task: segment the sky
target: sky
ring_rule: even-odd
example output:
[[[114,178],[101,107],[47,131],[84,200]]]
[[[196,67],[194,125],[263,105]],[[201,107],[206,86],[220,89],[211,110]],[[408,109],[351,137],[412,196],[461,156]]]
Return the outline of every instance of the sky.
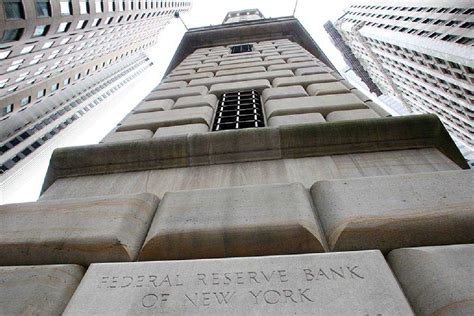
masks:
[[[30,155],[31,159],[26,159],[19,164],[18,172],[2,179],[0,191],[0,204],[34,201],[38,198],[53,148],[68,146],[77,146],[97,143],[161,81],[163,75],[175,52],[186,29],[179,19],[173,19],[169,25],[159,34],[157,45],[145,52],[153,62],[154,66],[110,97],[104,102],[90,111],[89,115],[85,116],[63,131],[59,136],[52,139],[48,146],[44,146],[40,154],[36,156]],[[182,15],[182,19],[188,28],[198,27],[221,24],[224,18],[229,11],[258,8],[266,18],[292,15],[297,1],[269,0],[241,0],[237,1],[219,0],[194,0],[192,9]],[[295,15],[334,65],[340,70],[345,66],[342,57],[333,45],[323,27],[324,23],[329,20],[335,20],[343,13],[343,9],[358,0],[332,0],[328,1],[314,0],[299,0],[296,8]]]

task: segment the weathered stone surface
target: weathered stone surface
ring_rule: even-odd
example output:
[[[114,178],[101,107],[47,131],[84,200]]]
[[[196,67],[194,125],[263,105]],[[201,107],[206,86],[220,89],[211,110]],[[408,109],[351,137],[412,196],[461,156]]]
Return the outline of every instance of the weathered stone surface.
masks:
[[[310,252],[323,252],[325,243],[317,221],[315,217],[307,190],[300,184],[284,184],[280,185],[252,186],[219,189],[172,192],[166,193],[161,203],[140,254],[140,260],[183,259],[240,256],[301,253]]]
[[[376,112],[371,109],[357,109],[355,110],[337,111],[329,113],[326,117],[326,120],[329,122],[339,121],[354,120],[361,119],[376,118],[380,117]]]
[[[78,265],[45,265],[41,266],[22,266],[0,267],[0,315],[61,315],[74,292],[84,275],[85,269]]]
[[[275,71],[271,71],[252,73],[247,73],[235,75],[215,77],[211,78],[192,80],[189,84],[189,86],[205,86],[210,87],[211,85],[223,83],[232,83],[244,81],[259,80],[265,79],[266,80],[272,80],[275,78],[290,77],[294,75],[291,70],[279,70]]]
[[[245,69],[249,67],[267,66],[275,64],[283,64],[286,62],[282,59],[279,59],[275,60],[271,60],[260,62],[247,62],[249,63],[236,64],[221,66],[203,67],[198,69],[197,72],[207,72],[207,71],[211,72],[223,70],[236,69]]]
[[[217,77],[220,76],[233,75],[246,73],[265,72],[266,70],[267,69],[263,66],[260,66],[256,67],[250,67],[242,69],[242,68],[237,69],[223,70],[217,71],[215,76]]]
[[[216,96],[212,94],[208,94],[210,95],[198,96],[192,96],[179,98],[176,102],[173,107],[173,109],[187,108],[204,106],[208,106],[214,108],[216,107],[218,100]]]
[[[133,111],[133,113],[143,113],[161,111],[170,110],[172,106],[173,106],[175,102],[171,99],[161,99],[163,100],[142,101]]]
[[[166,83],[178,81],[183,81],[188,82],[195,79],[209,78],[214,76],[215,75],[211,72],[200,72],[192,74],[176,76],[170,77],[168,77],[162,81],[165,83]],[[198,65],[201,66],[203,65]]]
[[[262,80],[255,80],[243,81],[227,83],[215,84],[210,87],[209,93],[213,94],[219,97],[224,93],[229,92],[244,90],[254,89],[261,93],[265,89],[272,87],[268,80],[260,79]]]
[[[331,69],[327,67],[323,66],[317,66],[315,67],[311,67],[299,68],[294,71],[294,72],[296,76],[300,76],[316,74],[326,73],[331,71]]]
[[[274,79],[272,83],[273,87],[281,87],[297,85],[302,85],[304,88],[313,83],[328,82],[338,81],[333,75],[324,73],[322,74],[318,74],[303,76],[298,76],[283,78],[278,78]]]
[[[388,256],[389,262],[413,309],[417,315],[474,315],[474,284],[473,280],[474,272],[474,244],[468,245],[457,245],[411,248],[405,248],[394,250]]]
[[[349,94],[304,97],[273,100],[268,101],[265,103],[265,107],[267,118],[274,116],[308,113],[319,113],[325,116],[329,113],[334,111],[358,109],[365,109],[368,107],[354,95],[350,93]]]
[[[192,133],[200,133],[207,132],[209,131],[209,127],[205,124],[187,124],[183,125],[173,126],[167,127],[163,127],[159,128],[153,136],[154,137],[163,137],[175,135],[184,135]]]
[[[245,258],[233,258],[205,260],[171,261],[113,264],[92,264],[66,309],[65,315],[103,314],[118,315],[145,315],[166,314],[189,315],[305,315],[315,314],[322,315],[414,315],[408,303],[383,257],[377,250],[358,252],[277,256]]]
[[[179,109],[174,109],[169,111],[165,111],[133,114],[125,118],[117,129],[119,131],[124,131],[140,129],[148,129],[155,132],[157,128],[169,126],[199,123],[207,124],[209,127],[212,121],[213,109],[207,106],[200,107]]]
[[[318,96],[323,95],[336,94],[340,94],[349,93],[350,91],[343,83],[339,82],[329,82],[325,83],[322,83],[312,84],[307,87],[307,90],[310,95]]]
[[[119,132],[115,132],[108,135],[102,139],[101,143],[107,143],[120,142],[136,140],[147,139],[151,138],[153,136],[153,132],[149,130],[143,129],[142,130],[138,130]]]
[[[300,68],[306,67],[310,67],[319,66],[319,62],[313,61],[309,61],[305,62],[297,62],[284,64],[276,65],[270,65],[268,68],[269,71],[286,70],[286,69],[293,70]]]
[[[244,58],[241,58],[233,60],[224,60],[220,62],[220,65],[224,65],[237,64],[247,62],[259,62],[263,61],[261,57],[251,56],[247,56],[249,57],[241,56]]]
[[[313,200],[331,250],[337,251],[367,249],[379,249],[385,252],[401,247],[424,246],[474,242],[474,197],[472,190],[474,179],[474,172],[466,170],[381,177],[370,177],[355,179],[320,181],[314,184],[311,189]]]
[[[302,86],[288,86],[290,87],[274,88],[270,88],[263,90],[262,95],[263,101],[266,102],[267,100],[276,99],[290,98],[307,96],[308,95],[305,90]]]
[[[166,83],[161,83],[152,90],[153,91],[166,90],[173,89],[177,89],[184,88],[187,86],[187,82],[185,81],[178,81],[174,82]],[[189,71],[194,71],[192,70],[186,70]]]
[[[181,97],[188,96],[192,96],[205,95],[208,91],[207,87],[203,86],[193,86],[195,87],[190,87],[178,89],[163,90],[151,92],[145,99],[145,101],[159,100],[166,99],[170,99],[175,100]]]
[[[268,121],[268,125],[274,127],[285,125],[299,124],[312,123],[320,122],[322,123],[327,122],[322,115],[318,113],[306,113],[304,114],[299,114],[279,116],[271,117]]]
[[[141,194],[136,195],[52,201],[4,205],[0,206],[0,265],[52,264],[57,263],[73,263],[86,265],[93,262],[131,261],[135,259],[144,239],[158,203],[158,198],[150,194]]]

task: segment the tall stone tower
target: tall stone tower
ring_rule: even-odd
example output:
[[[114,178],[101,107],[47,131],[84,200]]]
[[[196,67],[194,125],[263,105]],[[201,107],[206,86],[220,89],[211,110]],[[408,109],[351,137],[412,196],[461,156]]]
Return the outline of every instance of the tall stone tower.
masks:
[[[446,312],[472,313],[474,241],[473,175],[438,118],[431,115],[388,117],[386,113],[343,80],[300,23],[293,17],[266,19],[256,9],[230,13],[223,25],[192,29],[185,34],[162,82],[98,145],[57,149],[53,155],[39,201],[0,207],[0,265],[0,281],[0,305],[10,314],[33,311],[71,315],[231,314],[407,315]]]

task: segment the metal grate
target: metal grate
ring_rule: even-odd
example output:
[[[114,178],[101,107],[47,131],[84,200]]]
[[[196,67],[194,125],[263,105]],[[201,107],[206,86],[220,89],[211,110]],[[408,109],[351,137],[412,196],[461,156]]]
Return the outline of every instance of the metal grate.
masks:
[[[242,91],[227,93],[223,94],[219,102],[213,127],[213,131],[250,128],[263,127],[265,126],[260,96],[256,90],[249,90],[247,91]]]
[[[239,45],[231,46],[231,54],[243,53],[247,52],[251,52],[253,49],[253,45],[249,44],[241,44],[243,45]]]

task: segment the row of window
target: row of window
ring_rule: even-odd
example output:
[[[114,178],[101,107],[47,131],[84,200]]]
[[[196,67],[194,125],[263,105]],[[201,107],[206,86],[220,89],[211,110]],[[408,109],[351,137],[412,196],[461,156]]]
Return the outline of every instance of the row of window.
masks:
[[[17,28],[15,29],[10,29],[4,30],[3,36],[0,40],[0,43],[15,41],[18,41],[22,37],[24,30],[23,28]],[[46,36],[50,30],[50,25],[40,25],[36,26],[32,37],[39,37]],[[138,14],[135,15],[134,20],[153,17],[163,15],[171,13],[167,11],[165,12],[153,12]],[[95,18],[91,23],[91,27],[95,27],[109,25],[113,22],[113,17],[108,17],[104,19],[104,23],[101,25],[102,19],[100,18]],[[72,23],[70,22],[62,22],[58,27],[55,33],[63,33],[68,31]],[[89,20],[79,20],[75,27],[75,31],[84,29],[88,24]],[[123,21],[124,16],[120,16],[116,19],[115,23],[119,23]],[[132,19],[133,15],[128,15],[125,21],[128,22]],[[3,57],[6,54],[2,53]]]
[[[169,2],[145,0],[145,2],[139,1],[124,0],[116,1],[112,0],[108,2],[108,11],[111,12],[124,11],[128,2],[130,10],[136,9],[141,10],[143,5],[143,9],[164,8],[189,5],[189,2]],[[3,2],[5,17],[8,20],[25,19],[25,11],[21,0],[4,0]],[[44,17],[52,17],[52,12],[51,5],[49,0],[35,0],[36,15],[41,18]],[[72,0],[60,0],[60,14],[63,16],[73,15],[73,7]],[[79,14],[89,14],[91,13],[89,0],[79,0]],[[104,0],[93,0],[95,3],[95,13],[100,13],[104,12]]]
[[[410,11],[421,12],[428,12],[439,13],[462,14],[470,14],[468,15],[474,14],[474,8],[446,8],[424,7],[403,7],[381,6],[358,5],[352,5],[349,7],[353,8],[364,9],[388,10]]]
[[[103,68],[107,65],[113,63],[111,58],[108,62],[104,62],[100,65],[96,65],[92,68],[88,69],[84,72],[84,76],[88,76],[91,71],[98,71],[99,67]],[[14,111],[14,104],[10,104],[0,109],[0,117],[4,116]],[[29,96],[25,96],[27,97],[22,98],[19,103],[20,107],[23,107],[31,103],[33,97]],[[47,89],[42,89],[37,92],[36,98],[38,101],[47,94]],[[60,88],[60,83],[55,83],[50,86],[50,94],[55,92]],[[63,88],[71,83],[72,78],[68,78],[63,81]],[[78,73],[73,77],[75,81],[79,80],[81,77],[81,73]],[[125,56],[129,55],[128,51],[120,57],[118,56],[114,59],[117,60]],[[0,86],[5,84],[8,80],[8,79],[0,81]],[[36,80],[31,80],[30,83],[33,84]],[[50,76],[50,74],[44,77],[46,78]],[[10,91],[11,93],[17,89]],[[58,72],[61,72],[65,69],[63,69]],[[25,77],[26,75],[29,73],[25,73]],[[43,67],[46,68],[46,66]]]
[[[0,174],[4,173],[10,169],[22,159],[29,155],[58,133],[76,120],[85,115],[86,113],[124,85],[135,78],[147,68],[142,68],[112,88],[102,94],[96,99],[81,109],[50,131],[19,153],[0,166]],[[27,131],[15,138],[16,145],[8,144],[15,146],[25,138],[25,139],[31,136],[31,132]],[[68,110],[79,105],[80,103],[73,103],[69,106]],[[0,148],[0,152],[3,153],[6,147],[5,145]],[[93,95],[88,92],[89,97]],[[66,112],[65,108],[63,114]]]

